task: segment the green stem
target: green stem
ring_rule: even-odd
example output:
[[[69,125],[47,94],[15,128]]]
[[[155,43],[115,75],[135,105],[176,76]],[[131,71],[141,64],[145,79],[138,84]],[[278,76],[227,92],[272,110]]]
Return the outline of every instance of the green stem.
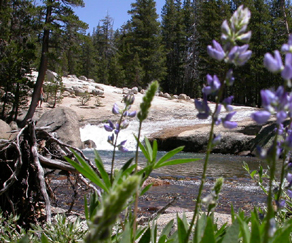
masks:
[[[267,210],[266,221],[264,238],[263,242],[267,242],[269,241],[270,221],[274,216],[273,199],[273,182],[275,175],[276,166],[277,150],[277,144],[278,134],[276,133],[273,144],[272,158],[270,160],[270,175],[269,188],[267,204]]]
[[[138,196],[139,198],[138,188],[136,191],[135,198],[134,211],[133,234],[132,242],[135,243],[136,232],[137,224],[137,220],[138,202]],[[137,173],[138,169],[138,154],[139,144],[141,133],[142,125],[142,121],[140,121],[139,124],[138,134],[137,141],[135,157],[135,173]]]
[[[114,144],[113,154],[112,156],[111,169],[110,180],[111,178],[111,183],[113,183],[113,175],[114,165],[116,150],[117,144],[119,133],[118,133],[117,133]],[[121,124],[124,116],[124,111],[125,111],[127,107],[123,110],[123,111],[119,120],[118,124],[119,128],[119,132],[120,132],[121,128]]]
[[[219,98],[218,97],[216,104],[215,110],[212,116],[211,130],[210,131],[207,148],[202,175],[201,182],[196,200],[196,204],[193,216],[186,236],[185,241],[187,243],[191,233],[194,223],[198,213],[199,209],[201,205],[201,197],[205,181],[206,177],[206,173],[208,165],[209,157],[212,150],[212,144],[214,132],[215,123],[214,116],[215,113],[218,108],[218,103]],[[222,93],[224,92],[220,92],[220,94]]]

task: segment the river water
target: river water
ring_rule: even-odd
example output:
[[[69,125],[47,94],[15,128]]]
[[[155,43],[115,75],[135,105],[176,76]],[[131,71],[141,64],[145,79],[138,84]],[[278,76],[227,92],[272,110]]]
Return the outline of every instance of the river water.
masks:
[[[266,197],[249,175],[243,168],[243,162],[247,163],[251,170],[257,170],[261,164],[265,169],[267,164],[254,157],[246,157],[230,155],[215,154],[211,154],[209,161],[207,173],[207,178],[204,189],[203,196],[206,196],[211,190],[217,177],[224,177],[225,181],[217,208],[216,212],[226,213],[230,213],[231,203],[236,210],[242,209],[248,212],[255,206],[261,206],[266,202]],[[177,198],[173,205],[174,208],[182,208],[187,211],[193,209],[194,205],[194,200],[198,192],[204,161],[204,154],[192,153],[185,153],[181,152],[175,157],[186,158],[200,158],[202,159],[191,163],[171,166],[161,168],[153,172],[152,176],[161,178],[166,184],[162,186],[153,186],[147,194],[140,198],[139,204],[142,214],[154,212],[174,198]],[[107,170],[110,171],[110,167],[112,158],[112,146],[106,142],[109,133],[105,131],[102,124],[98,125],[87,125],[80,129],[82,141],[89,139],[93,140],[96,144],[99,153]],[[137,133],[138,121],[132,121],[128,128],[120,133],[120,141],[127,140],[127,148],[131,151],[124,153],[117,151],[115,161],[115,165],[118,169],[130,158],[134,157],[136,144],[133,134]],[[143,124],[142,137],[150,135],[166,127],[177,126],[187,126],[191,124],[198,124],[203,122],[194,118],[165,120],[156,122],[151,121]],[[241,120],[251,115],[252,110],[243,110],[235,115],[235,120]],[[139,166],[143,167],[146,162],[141,152],[139,152]],[[94,159],[94,154],[92,150],[84,150],[85,155],[92,160]],[[158,156],[162,156],[167,152],[159,151]],[[204,123],[211,122],[205,120]]]

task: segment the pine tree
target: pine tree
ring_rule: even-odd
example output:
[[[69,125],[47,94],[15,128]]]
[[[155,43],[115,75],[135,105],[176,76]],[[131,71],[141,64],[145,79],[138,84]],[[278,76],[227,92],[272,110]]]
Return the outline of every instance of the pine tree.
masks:
[[[35,36],[34,9],[31,1],[29,0],[22,1],[18,0],[14,0],[12,1],[0,1],[0,8],[1,21],[0,28],[0,50],[1,54],[0,65],[0,76],[2,91],[0,89],[1,98],[3,102],[2,105],[1,118],[9,122],[13,120],[17,120],[18,111],[21,106],[26,104],[27,100],[27,94],[31,84],[30,80],[25,75],[30,72],[32,60],[35,58]]]
[[[129,75],[126,73],[134,70],[126,68],[134,59],[138,55],[140,64],[143,71],[143,75],[141,81],[138,85],[144,87],[153,80],[161,80],[165,74],[163,48],[161,44],[160,24],[158,21],[158,16],[156,12],[155,1],[151,0],[138,0],[131,5],[132,9],[128,12],[131,16],[130,24],[129,22],[125,27],[126,33],[122,35],[121,44],[121,56],[122,64],[125,70],[126,78],[132,78],[126,81],[133,85],[138,79],[131,80],[134,75],[135,77],[135,72]]]
[[[37,80],[35,84],[31,102],[29,109],[25,117],[19,126],[24,126],[27,120],[33,117],[33,115],[37,106],[44,80],[48,65],[49,58],[50,36],[52,32],[57,33],[64,33],[65,28],[70,21],[78,20],[78,17],[74,13],[71,7],[76,7],[84,5],[83,0],[65,0],[61,1],[55,0],[43,0],[44,4],[43,6],[45,14],[44,21],[44,27],[42,37],[42,44],[41,57],[38,72],[39,70],[39,74]]]

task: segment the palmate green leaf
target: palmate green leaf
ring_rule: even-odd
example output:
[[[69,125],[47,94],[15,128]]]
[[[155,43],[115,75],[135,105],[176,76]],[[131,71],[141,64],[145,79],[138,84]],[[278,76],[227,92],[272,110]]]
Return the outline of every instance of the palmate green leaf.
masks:
[[[108,174],[105,170],[101,159],[97,151],[95,150],[94,149],[95,157],[95,162],[96,166],[99,171],[102,178],[105,184],[108,188],[109,189],[111,188],[111,184],[109,175]]]
[[[189,159],[178,159],[166,161],[162,163],[157,164],[159,163],[157,163],[155,164],[154,169],[155,169],[166,166],[173,165],[188,163],[193,162],[198,160],[202,160],[198,158],[191,158]]]
[[[77,170],[84,176],[101,188],[106,192],[108,193],[109,191],[107,187],[104,183],[98,176],[92,168],[88,165],[86,161],[83,160],[76,152],[72,150],[72,152],[80,164],[79,164],[76,162],[67,157],[64,158]]]

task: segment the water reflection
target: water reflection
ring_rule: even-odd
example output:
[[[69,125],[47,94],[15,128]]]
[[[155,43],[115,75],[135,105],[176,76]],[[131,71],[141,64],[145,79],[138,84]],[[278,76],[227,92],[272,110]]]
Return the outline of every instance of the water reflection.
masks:
[[[261,164],[265,169],[266,167],[265,162],[261,161],[257,158],[251,157],[246,157],[230,155],[214,154],[210,156],[207,173],[207,177],[211,177],[215,178],[221,176],[227,178],[237,177],[238,178],[245,178],[249,177],[248,173],[243,169],[243,161],[247,163],[251,170],[257,170]],[[201,160],[186,164],[176,165],[164,167],[154,171],[154,173],[158,174],[175,176],[192,177],[196,177],[202,174],[204,159],[205,154],[191,153],[183,153],[178,154],[175,158],[201,158]],[[132,152],[123,153],[118,151],[116,157],[116,167],[120,168],[127,160],[135,156],[135,153],[131,151]],[[108,151],[98,151],[104,163],[107,170],[109,171],[112,157],[112,152]],[[139,164],[142,168],[146,161],[141,152],[139,154]],[[84,152],[87,157],[93,160],[94,159],[94,155],[93,151],[88,150]],[[167,152],[158,152],[158,156],[161,157]]]

